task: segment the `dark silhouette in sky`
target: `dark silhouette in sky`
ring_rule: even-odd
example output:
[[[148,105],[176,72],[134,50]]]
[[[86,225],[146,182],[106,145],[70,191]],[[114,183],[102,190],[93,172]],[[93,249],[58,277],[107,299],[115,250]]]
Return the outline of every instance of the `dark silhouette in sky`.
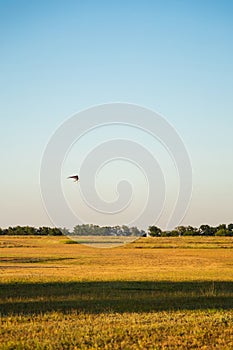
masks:
[[[79,178],[79,176],[77,175],[72,175],[74,176],[70,176],[66,179],[74,179],[74,182],[78,182]]]

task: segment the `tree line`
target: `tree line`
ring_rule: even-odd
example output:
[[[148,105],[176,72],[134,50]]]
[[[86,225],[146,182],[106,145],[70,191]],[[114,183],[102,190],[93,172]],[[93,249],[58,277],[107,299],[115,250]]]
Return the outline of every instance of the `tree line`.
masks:
[[[21,226],[9,227],[4,229],[0,228],[0,235],[8,235],[12,236],[17,235],[23,235],[44,236],[59,236],[63,235],[76,236],[135,236],[139,237],[145,235],[145,231],[140,230],[136,227],[129,227],[125,225],[119,226],[104,226],[102,227],[97,225],[91,224],[84,224],[82,225],[76,225],[73,230],[69,230],[65,228],[61,228],[41,227],[37,228],[29,226]]]
[[[119,226],[120,225],[114,226],[104,226],[102,227],[98,225],[88,224],[84,224],[82,225],[78,225],[73,228],[73,233],[72,231],[71,235],[78,236],[130,236],[134,236],[139,237],[144,235],[147,233],[143,230],[141,230],[136,227],[129,227],[125,225]]]
[[[28,226],[19,226],[9,227],[4,229],[0,228],[0,235],[23,235],[46,236],[60,236],[64,235],[75,236],[134,236],[138,237],[147,235],[145,231],[141,230],[136,227],[129,227],[125,225],[119,226],[102,226],[91,224],[84,224],[80,225],[76,225],[71,231],[65,228],[39,227],[39,228]],[[200,227],[186,226],[177,226],[174,230],[168,231],[164,231],[156,226],[150,226],[148,229],[148,236],[155,237],[198,236],[233,236],[233,223],[227,224],[221,224],[215,227],[213,227],[207,224],[201,225]]]
[[[185,236],[233,236],[233,225],[232,223],[227,225],[225,224],[221,224],[215,227],[209,226],[211,225],[204,224],[199,227],[187,226],[179,226],[174,229],[175,230],[169,231],[162,231],[159,227],[155,226],[150,226],[148,230],[149,231],[149,235],[153,237]]]
[[[8,235],[12,236],[17,235],[26,235],[45,236],[62,236],[63,234],[62,230],[58,228],[45,227],[41,227],[37,228],[29,226],[17,226],[13,227],[9,227],[4,229],[0,228],[0,235]]]

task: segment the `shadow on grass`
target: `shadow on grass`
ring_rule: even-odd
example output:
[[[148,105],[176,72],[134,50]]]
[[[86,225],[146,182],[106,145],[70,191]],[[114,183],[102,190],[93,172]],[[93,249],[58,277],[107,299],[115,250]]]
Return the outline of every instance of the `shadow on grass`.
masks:
[[[178,310],[228,309],[233,309],[233,282],[154,282],[113,281],[109,282],[78,282],[56,283],[0,283],[0,312],[2,315],[17,314],[25,314],[29,315],[54,311],[69,312],[72,310],[89,313],[114,312],[122,313],[125,312],[144,312]]]

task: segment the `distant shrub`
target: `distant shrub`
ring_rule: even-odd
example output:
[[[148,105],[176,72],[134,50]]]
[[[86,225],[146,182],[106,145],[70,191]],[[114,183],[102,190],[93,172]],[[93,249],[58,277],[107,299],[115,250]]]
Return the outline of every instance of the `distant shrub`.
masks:
[[[215,234],[215,236],[233,236],[233,232],[227,229],[221,228],[223,229],[219,229]]]
[[[184,232],[183,235],[184,236],[197,236],[201,234],[197,231],[195,230],[194,230],[188,230]]]
[[[175,230],[171,230],[173,231],[165,231],[161,232],[161,237],[175,237],[179,236],[179,232]]]
[[[66,244],[79,244],[79,242],[72,240],[67,240],[62,243]]]

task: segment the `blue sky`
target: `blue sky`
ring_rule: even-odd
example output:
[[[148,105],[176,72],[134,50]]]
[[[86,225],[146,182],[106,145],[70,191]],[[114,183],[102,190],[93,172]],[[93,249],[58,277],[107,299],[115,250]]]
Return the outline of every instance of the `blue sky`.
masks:
[[[185,1],[181,0],[149,1],[41,1],[37,2],[25,1],[0,1],[0,59],[1,75],[0,84],[1,102],[0,107],[1,129],[1,185],[0,227],[19,225],[51,225],[41,200],[39,181],[40,164],[44,149],[53,132],[69,116],[81,110],[97,104],[119,101],[133,103],[147,107],[161,113],[175,128],[181,136],[189,152],[193,169],[193,197],[188,211],[182,223],[191,225],[227,223],[233,221],[233,165],[232,161],[233,143],[232,131],[233,127],[233,1]]]

